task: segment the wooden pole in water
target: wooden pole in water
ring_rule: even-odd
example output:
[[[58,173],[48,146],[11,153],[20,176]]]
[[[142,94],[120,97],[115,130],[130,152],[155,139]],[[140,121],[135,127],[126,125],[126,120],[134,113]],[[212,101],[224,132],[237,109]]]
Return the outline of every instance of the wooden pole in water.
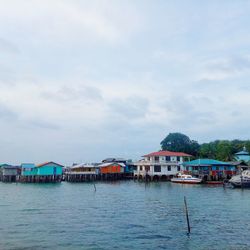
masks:
[[[242,171],[241,173],[241,177],[240,175],[241,183],[241,189],[243,189],[243,180]]]
[[[96,193],[96,186],[94,182],[94,189]]]
[[[191,231],[189,219],[188,210],[187,205],[186,198],[184,195],[184,201],[185,209],[187,224],[188,229],[188,233],[189,235]]]

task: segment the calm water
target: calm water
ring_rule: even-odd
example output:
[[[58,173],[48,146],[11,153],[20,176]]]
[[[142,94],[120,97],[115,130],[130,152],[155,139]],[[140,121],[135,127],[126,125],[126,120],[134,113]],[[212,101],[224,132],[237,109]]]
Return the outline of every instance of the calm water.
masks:
[[[223,189],[222,187],[210,187],[185,185],[168,183],[152,183],[148,185],[131,181],[114,183],[97,183],[95,193],[93,184],[80,183],[76,184],[65,183],[57,184],[6,184],[0,183],[0,249],[144,249],[250,249],[250,190]],[[187,196],[192,230],[190,238],[186,234],[186,224],[183,205],[183,195]]]

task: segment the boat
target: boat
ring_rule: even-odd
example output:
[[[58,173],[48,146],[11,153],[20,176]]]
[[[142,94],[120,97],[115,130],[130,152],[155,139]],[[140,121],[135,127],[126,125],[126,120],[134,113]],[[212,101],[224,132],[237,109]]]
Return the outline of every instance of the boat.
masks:
[[[222,185],[225,183],[222,181],[205,181],[204,184],[211,185]]]
[[[172,178],[171,181],[171,182],[176,183],[191,184],[198,184],[202,182],[202,179],[201,178],[197,178],[190,175],[182,174],[178,174],[177,177]]]
[[[238,188],[250,188],[250,170],[245,170],[239,175],[233,176],[229,181],[229,182],[233,187]]]

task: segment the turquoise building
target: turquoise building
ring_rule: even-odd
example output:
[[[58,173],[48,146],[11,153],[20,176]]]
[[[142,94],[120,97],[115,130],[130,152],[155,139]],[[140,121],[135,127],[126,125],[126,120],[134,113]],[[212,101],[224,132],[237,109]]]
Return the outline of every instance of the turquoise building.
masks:
[[[37,165],[36,165],[32,163],[25,163],[21,164],[21,174],[20,181],[23,182],[60,182],[62,178],[63,170],[64,166],[57,163],[50,161],[52,162],[47,162]]]
[[[37,171],[36,167],[34,163],[22,163],[21,166],[21,175],[24,176],[35,176],[37,172]]]
[[[64,166],[61,165],[57,163],[53,162],[45,162],[47,163],[40,164],[36,166],[37,175],[40,176],[55,176],[62,175],[63,169]]]
[[[247,152],[246,147],[243,147],[243,150],[235,154],[235,157],[237,161],[243,161],[247,163],[250,162],[250,155],[248,151]]]
[[[231,163],[227,162],[220,161],[212,159],[196,159],[198,160],[188,161],[190,162],[185,162],[182,164],[184,172],[184,173],[188,173],[193,175],[202,177],[205,181],[215,181],[222,180],[226,178],[228,179],[232,176],[236,174],[237,169],[236,166]]]

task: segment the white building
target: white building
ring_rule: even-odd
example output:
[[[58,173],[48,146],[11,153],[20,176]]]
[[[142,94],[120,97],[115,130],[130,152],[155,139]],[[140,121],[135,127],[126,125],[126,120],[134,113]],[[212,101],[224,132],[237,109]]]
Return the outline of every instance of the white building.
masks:
[[[135,163],[134,178],[139,179],[143,179],[148,178],[152,180],[167,180],[174,176],[175,175],[180,171],[181,171],[181,164],[185,161],[190,161],[190,157],[192,157],[192,155],[180,152],[162,151],[158,151],[160,152],[154,152],[143,156],[143,159]]]

